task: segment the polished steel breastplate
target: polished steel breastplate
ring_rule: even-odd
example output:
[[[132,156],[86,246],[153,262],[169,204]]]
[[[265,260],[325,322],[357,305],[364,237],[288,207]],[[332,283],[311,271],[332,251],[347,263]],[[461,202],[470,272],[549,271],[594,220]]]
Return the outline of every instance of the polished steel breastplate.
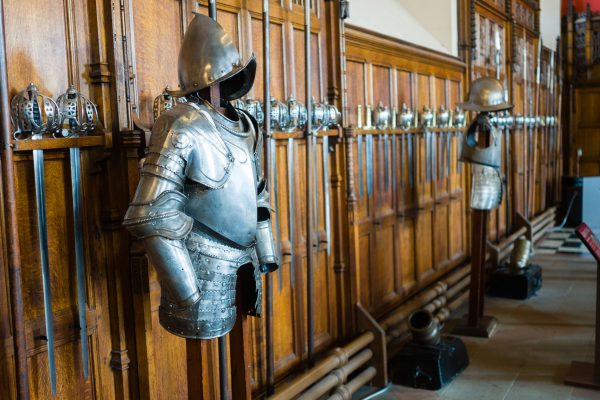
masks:
[[[223,187],[218,189],[208,189],[203,185],[190,180],[186,182],[184,192],[189,198],[184,211],[197,222],[195,225],[210,235],[225,240],[231,245],[244,248],[251,246],[254,242],[256,234],[257,215],[256,198],[256,167],[254,150],[255,134],[250,123],[241,116],[239,121],[232,121],[215,112],[210,114],[217,129],[233,157],[229,178]]]

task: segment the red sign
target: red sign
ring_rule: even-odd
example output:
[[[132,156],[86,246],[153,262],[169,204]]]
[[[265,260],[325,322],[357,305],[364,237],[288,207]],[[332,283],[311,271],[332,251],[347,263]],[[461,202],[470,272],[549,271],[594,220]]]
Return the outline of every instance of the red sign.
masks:
[[[588,226],[587,224],[583,223],[574,231],[577,235],[592,254],[599,264],[600,262],[600,242],[593,232]]]
[[[586,8],[586,4],[588,3],[590,4],[590,8],[592,12],[600,10],[600,0],[573,0],[574,13],[580,13],[585,12]],[[568,0],[562,0],[561,11],[561,15],[566,16],[567,14]]]

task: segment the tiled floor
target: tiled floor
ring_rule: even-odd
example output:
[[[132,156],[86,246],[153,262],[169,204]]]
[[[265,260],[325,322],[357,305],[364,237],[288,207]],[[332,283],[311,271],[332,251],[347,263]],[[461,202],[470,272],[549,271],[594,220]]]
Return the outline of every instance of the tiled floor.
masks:
[[[543,286],[537,297],[522,301],[486,297],[486,315],[497,316],[499,325],[492,339],[463,338],[468,348],[470,359],[470,366],[450,384],[442,390],[434,392],[394,386],[386,393],[376,398],[380,400],[402,399],[407,400],[435,399],[456,400],[487,399],[491,400],[570,399],[600,399],[600,392],[563,385],[564,375],[572,360],[593,361],[596,282],[596,265],[591,257],[557,255],[538,255],[533,261],[543,266]]]
[[[558,253],[581,254],[590,254],[588,250],[574,232],[574,228],[563,228],[551,233],[540,243],[536,247],[536,252],[539,254],[553,254]]]

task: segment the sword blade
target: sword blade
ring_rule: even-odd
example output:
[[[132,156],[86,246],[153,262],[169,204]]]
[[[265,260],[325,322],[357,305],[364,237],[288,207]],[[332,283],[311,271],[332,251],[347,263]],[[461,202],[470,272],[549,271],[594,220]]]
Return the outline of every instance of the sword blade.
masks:
[[[398,162],[398,158],[397,151],[398,153],[397,144],[397,135],[393,134],[391,139],[392,155],[392,159],[391,163],[392,169],[391,181],[392,185],[392,190],[396,195],[397,185],[397,178]]]
[[[367,195],[370,197],[373,191],[373,135],[369,134],[365,136],[366,144],[366,157],[367,179]]]
[[[273,204],[275,219],[276,242],[278,258],[281,263],[281,243],[280,222],[280,218],[278,200],[278,189],[276,167],[277,167],[276,154],[276,140],[272,138],[269,139],[271,169],[270,173],[271,177],[270,184],[273,197]],[[278,282],[279,292],[281,293],[283,285],[282,268],[278,268]]]
[[[44,161],[43,150],[33,150],[34,175],[35,181],[37,215],[40,257],[42,277],[44,306],[48,359],[49,377],[51,386],[52,394],[56,395],[56,371],[54,347],[53,321],[52,314],[50,272],[49,267],[48,244],[46,219],[44,177]]]
[[[506,196],[506,205],[505,226],[506,232],[510,232],[510,227],[509,229],[510,221],[510,173],[511,169],[510,154],[510,131],[509,127],[505,127],[505,162]]]
[[[294,138],[288,138],[288,166],[289,204],[289,229],[290,251],[290,277],[291,287],[294,288],[295,282],[295,253],[294,210],[294,178],[295,170],[294,166],[295,158]]]
[[[449,132],[445,134],[446,142],[446,176],[450,178],[451,170],[451,161],[450,163],[451,157],[452,134],[453,133]]]
[[[409,187],[411,190],[414,186],[414,160],[413,143],[414,137],[412,133],[409,133],[408,140],[408,173]]]
[[[405,158],[406,138],[406,134],[401,134],[400,139],[401,143],[400,156],[400,176],[401,198],[401,206],[404,207],[405,205],[405,176],[404,178],[405,172]]]
[[[425,159],[425,171],[425,178],[426,182],[429,182],[431,178],[431,139],[429,131],[425,128],[424,127],[425,151],[426,152]]]
[[[384,185],[386,192],[389,188],[389,151],[388,134],[384,134],[383,136],[384,154]]]
[[[431,145],[431,174],[432,180],[435,184],[438,178],[438,169],[437,154],[438,146],[437,133],[433,131],[430,135]]]
[[[325,212],[325,225],[327,245],[327,255],[330,256],[331,248],[331,238],[330,215],[330,205],[329,182],[329,143],[328,136],[323,136],[323,164],[324,186]]]
[[[458,152],[456,160],[457,164],[457,170],[460,175],[462,172],[462,165],[461,158],[462,154],[463,136],[463,132],[464,131],[460,130],[457,133],[457,137],[458,141],[457,144],[458,148]]]
[[[89,350],[87,330],[87,318],[86,297],[85,272],[83,242],[83,219],[81,205],[81,178],[80,149],[76,147],[70,149],[70,158],[72,193],[75,248],[76,276],[80,333],[82,357],[83,375],[86,380],[89,375],[88,361],[89,355]]]
[[[318,168],[317,145],[317,131],[312,135],[313,157],[313,199],[314,221],[314,232],[315,238],[313,243],[318,255],[319,241],[319,209],[318,205],[319,201],[318,178]],[[319,264],[320,263],[316,262],[316,268],[318,271]]]
[[[362,135],[358,134],[356,139],[357,139],[358,167],[358,178],[359,196],[359,200],[361,200],[363,195],[363,162],[362,139]]]

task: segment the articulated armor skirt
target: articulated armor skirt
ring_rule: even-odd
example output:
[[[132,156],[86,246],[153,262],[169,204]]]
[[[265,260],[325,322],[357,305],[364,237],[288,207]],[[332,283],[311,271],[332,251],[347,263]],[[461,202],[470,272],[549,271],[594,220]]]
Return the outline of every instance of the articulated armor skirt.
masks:
[[[176,335],[188,338],[203,339],[209,339],[226,335],[232,328],[236,319],[236,283],[239,276],[242,281],[244,296],[243,301],[247,304],[249,297],[251,304],[244,307],[243,312],[252,315],[260,315],[261,293],[261,280],[255,247],[237,248],[226,245],[195,227],[185,240],[186,244],[195,272],[200,293],[200,300],[188,307],[179,307],[169,300],[168,292],[162,291],[159,319],[164,328]]]

